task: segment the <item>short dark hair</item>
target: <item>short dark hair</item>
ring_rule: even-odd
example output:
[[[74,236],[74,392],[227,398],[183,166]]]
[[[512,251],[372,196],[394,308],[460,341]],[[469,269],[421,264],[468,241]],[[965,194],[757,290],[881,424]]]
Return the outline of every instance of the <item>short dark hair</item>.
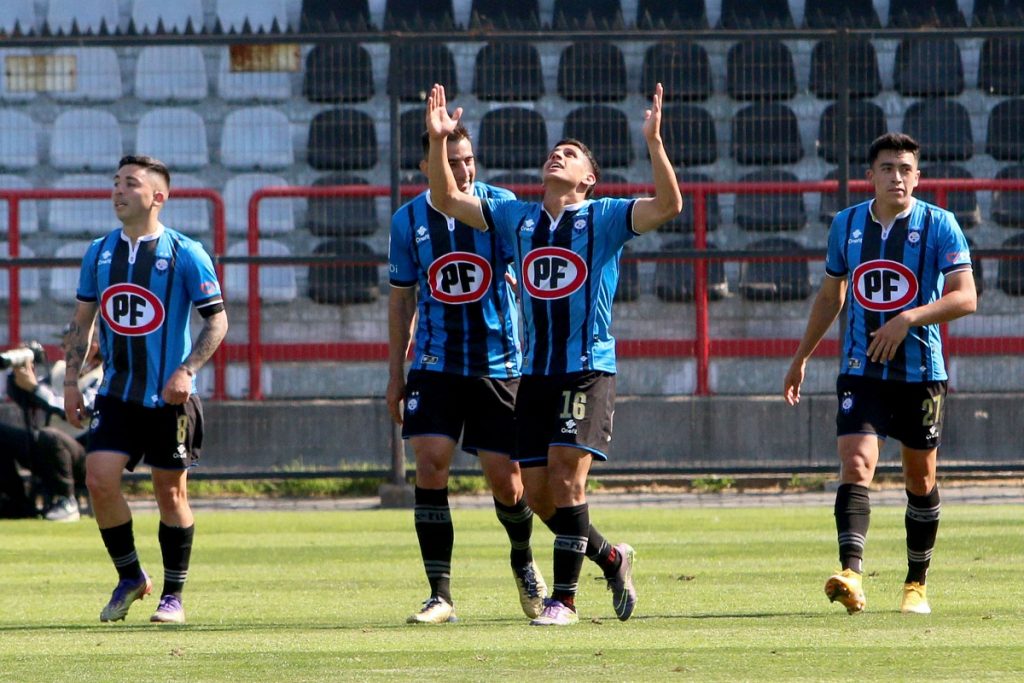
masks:
[[[171,182],[169,169],[163,162],[153,157],[145,155],[127,155],[122,157],[118,163],[118,169],[128,165],[135,165],[161,176],[169,189]]]
[[[589,188],[585,196],[588,200],[592,196],[597,183],[600,179],[601,174],[599,165],[591,150],[580,140],[573,138],[563,138],[556,143],[552,149],[556,148],[563,145],[570,145],[580,149],[591,165],[595,176],[595,184]]]
[[[882,151],[893,151],[899,153],[905,152],[912,153],[917,161],[920,159],[920,145],[915,139],[908,135],[903,133],[887,133],[880,136],[873,141],[869,149],[868,161],[870,167],[875,162]]]
[[[451,134],[447,137],[447,143],[457,142],[463,139],[469,140],[472,144],[472,139],[468,129],[463,124],[459,123]],[[429,153],[430,139],[428,131],[424,131],[421,137],[421,141],[423,153],[423,158],[426,159]]]

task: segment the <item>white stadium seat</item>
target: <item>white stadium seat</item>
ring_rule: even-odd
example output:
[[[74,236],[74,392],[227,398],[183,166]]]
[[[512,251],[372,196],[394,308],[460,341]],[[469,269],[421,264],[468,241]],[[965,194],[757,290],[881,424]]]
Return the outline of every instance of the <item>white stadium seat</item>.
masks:
[[[241,174],[231,178],[225,185],[224,192],[226,223],[228,232],[233,233],[248,234],[248,207],[250,198],[257,189],[269,186],[284,186],[289,184],[285,179],[279,176],[267,174]],[[259,226],[261,235],[290,232],[295,229],[294,209],[297,200],[285,198],[266,198],[259,202]]]
[[[100,236],[115,228],[118,224],[110,198],[93,200],[87,199],[55,199],[49,201],[48,226],[49,231],[60,234]],[[53,185],[53,189],[112,189],[113,168],[107,174],[78,174],[65,176],[57,180]]]
[[[209,156],[205,125],[199,114],[189,109],[179,108],[159,108],[147,112],[139,121],[136,140],[135,153],[149,155],[160,159],[172,169],[196,169],[206,166],[209,162]]]
[[[108,31],[112,34],[118,27],[119,8],[117,0],[49,0],[47,16],[47,22],[52,33],[62,32],[69,33],[74,22],[81,32],[98,32],[102,22],[106,24]]]
[[[135,83],[135,94],[138,99],[147,102],[162,102],[166,101],[183,102],[201,101],[208,95],[208,84],[205,62],[200,48],[193,46],[150,46],[142,49],[136,62]]]
[[[276,19],[279,28],[283,31],[287,28],[287,10],[284,0],[261,0],[257,3],[250,0],[217,0],[216,15],[220,22],[225,33],[232,31],[240,32],[247,19],[253,32],[264,31],[270,31],[273,23]]]
[[[208,185],[195,176],[188,174],[172,172],[170,197],[160,213],[160,221],[166,226],[191,236],[209,233],[211,229],[211,205],[208,199],[200,199],[182,198],[176,195],[176,191],[181,188],[202,188]]]
[[[34,233],[38,231],[38,215],[37,202],[22,200],[19,204],[19,230],[21,235]],[[32,189],[33,185],[23,177],[15,175],[0,175],[0,189]],[[9,232],[8,217],[8,205],[6,201],[0,201],[0,232],[5,233]]]
[[[259,271],[259,297],[263,303],[287,303],[295,300],[297,296],[296,270],[293,265],[282,266],[260,266]],[[243,302],[248,300],[248,264],[230,264],[225,267],[225,296],[227,300]],[[258,250],[261,256],[287,256],[291,254],[287,246],[279,242],[264,239],[259,241]],[[227,251],[227,255],[242,256],[248,254],[247,242],[239,242],[230,246]]]
[[[0,109],[0,169],[7,170],[27,170],[35,167],[39,164],[38,143],[38,136],[39,126],[26,114],[14,111]]]
[[[13,33],[15,26],[19,27],[22,33],[26,34],[36,29],[36,18],[33,0],[3,0],[0,4],[0,32],[7,34]]]
[[[73,303],[76,299],[76,293],[80,271],[80,267],[67,267],[50,269],[49,294],[54,301],[62,303]],[[56,249],[55,256],[61,258],[74,258],[81,259],[90,245],[90,241],[77,241],[63,244]]]
[[[40,278],[40,273],[38,269],[21,269],[18,280],[20,292],[19,300],[23,302],[31,302],[38,301],[41,295]],[[0,300],[10,300],[10,278],[8,269],[0,269]],[[19,248],[19,257],[32,257],[36,255],[30,248],[23,244]],[[9,257],[9,242],[0,242],[0,257],[5,258]]]
[[[203,30],[203,10],[201,0],[174,0],[170,2],[166,0],[135,0],[132,9],[132,18],[137,32],[142,33],[146,31],[152,33],[156,32],[158,23],[162,22],[165,32],[172,32],[176,30],[180,33],[184,32],[190,19],[194,31],[198,33]]]
[[[295,161],[289,122],[286,116],[278,110],[267,107],[254,107],[233,111],[225,118],[221,138],[221,162],[229,168],[241,170],[254,169],[280,169],[290,165]]]
[[[62,170],[108,171],[114,168],[123,154],[123,145],[120,125],[112,113],[97,109],[73,109],[64,110],[56,119],[51,137],[50,160],[53,166]]]
[[[286,72],[231,72],[229,49],[224,47],[218,69],[218,93],[221,98],[230,101],[283,101],[291,98],[291,74]]]
[[[66,102],[112,102],[122,98],[122,80],[118,58],[114,49],[106,47],[94,47],[90,48],[64,48],[57,50],[54,54],[72,56],[76,59],[74,89],[69,91],[55,91],[51,93],[55,100]]]

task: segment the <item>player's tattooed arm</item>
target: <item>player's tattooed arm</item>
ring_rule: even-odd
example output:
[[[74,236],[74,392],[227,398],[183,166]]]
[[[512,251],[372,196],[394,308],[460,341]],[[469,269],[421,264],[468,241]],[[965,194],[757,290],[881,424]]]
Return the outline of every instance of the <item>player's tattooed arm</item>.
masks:
[[[225,311],[221,311],[204,319],[204,325],[194,344],[191,352],[181,366],[192,376],[211,358],[225,337],[228,330],[227,316]]]
[[[77,306],[73,317],[68,326],[68,330],[64,338],[66,368],[65,385],[70,383],[77,385],[77,379],[81,368],[85,361],[88,351],[96,314],[96,305],[79,302]]]

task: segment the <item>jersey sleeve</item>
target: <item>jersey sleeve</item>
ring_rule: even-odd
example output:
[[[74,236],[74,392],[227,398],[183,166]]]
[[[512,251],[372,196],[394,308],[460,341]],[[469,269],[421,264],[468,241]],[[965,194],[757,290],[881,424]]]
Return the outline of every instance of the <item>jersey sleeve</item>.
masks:
[[[481,199],[481,211],[488,229],[493,229],[501,239],[511,242],[515,240],[515,232],[519,218],[521,218],[523,202],[509,199]]]
[[[846,243],[845,213],[841,212],[834,217],[828,233],[828,245],[825,266],[826,275],[839,278],[843,277],[848,273],[849,269],[846,259],[845,241]],[[840,216],[845,217],[841,223]]]
[[[94,303],[98,301],[98,288],[96,268],[98,252],[101,247],[103,240],[99,239],[92,242],[84,255],[80,271],[76,295],[77,300],[86,303]]]
[[[633,227],[633,210],[636,200],[631,199],[604,198],[594,202],[593,206],[595,230],[604,237],[612,241],[616,248],[620,247],[633,238],[638,236]]]
[[[225,309],[220,285],[210,257],[199,242],[190,242],[183,251],[186,256],[185,260],[184,279],[187,292],[191,301],[201,316],[206,317]]]
[[[414,245],[410,235],[410,222],[407,211],[408,207],[402,207],[392,217],[390,232],[389,249],[389,281],[392,286],[406,288],[414,286],[418,280],[418,274],[412,252]]]
[[[965,237],[954,215],[944,210],[941,215],[939,238],[939,269],[944,275],[961,270],[967,270],[972,268],[970,249]]]

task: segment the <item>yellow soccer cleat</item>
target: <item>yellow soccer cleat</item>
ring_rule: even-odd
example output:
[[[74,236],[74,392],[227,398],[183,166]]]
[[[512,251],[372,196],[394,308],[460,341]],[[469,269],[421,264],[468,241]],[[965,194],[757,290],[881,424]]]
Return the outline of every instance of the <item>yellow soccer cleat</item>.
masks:
[[[833,575],[827,580],[824,590],[829,600],[833,602],[838,601],[846,608],[849,614],[855,614],[864,610],[866,599],[862,587],[862,575],[850,569],[845,569]]]
[[[904,583],[900,604],[900,612],[906,614],[930,614],[931,610],[926,593],[926,585],[916,582]]]
[[[539,617],[544,608],[547,595],[547,586],[536,563],[532,561],[526,566],[513,570],[514,576],[522,609],[525,615],[531,619]]]
[[[423,603],[423,607],[417,612],[411,615],[407,619],[407,623],[412,624],[434,624],[453,623],[458,620],[454,612],[454,607],[441,597],[433,596]]]

